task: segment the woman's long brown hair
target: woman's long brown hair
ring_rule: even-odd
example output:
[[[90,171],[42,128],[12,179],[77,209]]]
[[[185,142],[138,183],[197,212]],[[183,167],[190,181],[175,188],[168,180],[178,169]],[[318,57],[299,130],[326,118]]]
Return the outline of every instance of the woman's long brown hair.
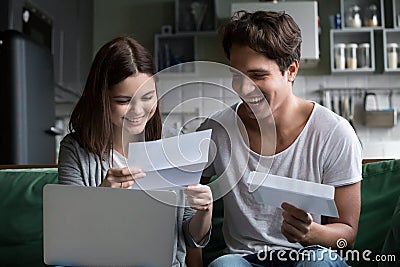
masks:
[[[106,157],[110,158],[110,152],[113,147],[113,125],[111,119],[111,105],[109,96],[109,92],[113,86],[130,76],[136,73],[155,74],[155,69],[154,62],[151,54],[145,48],[132,38],[123,36],[115,38],[100,48],[93,61],[86,83],[83,93],[75,107],[72,113],[69,124],[69,130],[74,133],[75,138],[86,151],[96,154],[102,159]],[[145,129],[145,140],[156,140],[161,138],[162,125],[160,112],[157,103],[157,107],[153,116],[147,123]]]

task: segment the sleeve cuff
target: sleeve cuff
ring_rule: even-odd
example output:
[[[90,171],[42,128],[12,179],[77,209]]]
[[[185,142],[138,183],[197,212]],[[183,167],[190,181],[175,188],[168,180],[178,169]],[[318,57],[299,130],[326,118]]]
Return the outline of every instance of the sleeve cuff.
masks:
[[[183,230],[186,244],[194,248],[204,248],[208,243],[210,241],[211,235],[212,226],[210,226],[210,228],[203,238],[199,243],[196,243],[192,237],[189,231],[189,224],[190,220],[188,220],[184,222],[183,226]]]

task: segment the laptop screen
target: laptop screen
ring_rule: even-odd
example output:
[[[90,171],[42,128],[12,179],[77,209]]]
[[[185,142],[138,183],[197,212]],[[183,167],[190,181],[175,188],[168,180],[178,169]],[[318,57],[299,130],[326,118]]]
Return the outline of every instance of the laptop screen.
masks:
[[[173,254],[176,219],[176,207],[165,203],[176,203],[176,194],[172,191],[152,191],[150,195],[146,191],[125,189],[73,186],[49,184],[44,187],[43,198],[44,263],[51,265],[87,266],[171,266]],[[163,248],[158,253],[153,253],[155,248]]]

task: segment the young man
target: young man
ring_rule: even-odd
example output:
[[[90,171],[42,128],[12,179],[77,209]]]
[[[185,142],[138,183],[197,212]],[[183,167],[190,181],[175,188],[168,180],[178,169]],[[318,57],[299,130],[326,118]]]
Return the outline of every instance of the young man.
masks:
[[[289,15],[284,13],[258,11],[253,13],[241,12],[234,15],[229,23],[223,29],[223,47],[232,67],[250,78],[233,74],[232,86],[242,99],[241,103],[215,114],[201,125],[200,129],[213,128],[212,138],[216,145],[217,151],[212,163],[203,173],[205,181],[215,175],[219,176],[215,183],[210,185],[214,191],[223,195],[224,207],[224,220],[223,231],[227,249],[227,254],[213,261],[209,266],[348,266],[333,250],[344,247],[343,242],[347,243],[347,248],[352,248],[356,236],[360,210],[361,147],[354,131],[346,120],[316,103],[296,97],[291,90],[299,68],[301,37],[300,28]],[[312,215],[296,207],[296,203],[283,203],[280,208],[260,204],[255,200],[246,183],[250,172],[256,170],[271,174],[335,186],[335,201],[339,214],[339,218]]]

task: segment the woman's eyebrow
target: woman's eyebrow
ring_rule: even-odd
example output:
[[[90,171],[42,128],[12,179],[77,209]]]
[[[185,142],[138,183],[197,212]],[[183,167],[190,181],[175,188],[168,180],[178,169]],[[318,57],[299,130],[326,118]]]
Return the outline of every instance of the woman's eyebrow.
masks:
[[[146,93],[146,94],[143,95],[143,97],[145,97],[149,95],[154,93],[156,90],[155,89],[151,91]]]
[[[116,99],[131,99],[132,97],[133,96],[120,95],[116,95],[111,98]],[[156,90],[154,90],[156,89],[152,90],[143,95],[143,97],[147,96],[151,94],[155,93]]]
[[[113,99],[120,98],[127,99],[131,99],[131,97],[129,96],[121,95],[117,95],[112,97]]]

